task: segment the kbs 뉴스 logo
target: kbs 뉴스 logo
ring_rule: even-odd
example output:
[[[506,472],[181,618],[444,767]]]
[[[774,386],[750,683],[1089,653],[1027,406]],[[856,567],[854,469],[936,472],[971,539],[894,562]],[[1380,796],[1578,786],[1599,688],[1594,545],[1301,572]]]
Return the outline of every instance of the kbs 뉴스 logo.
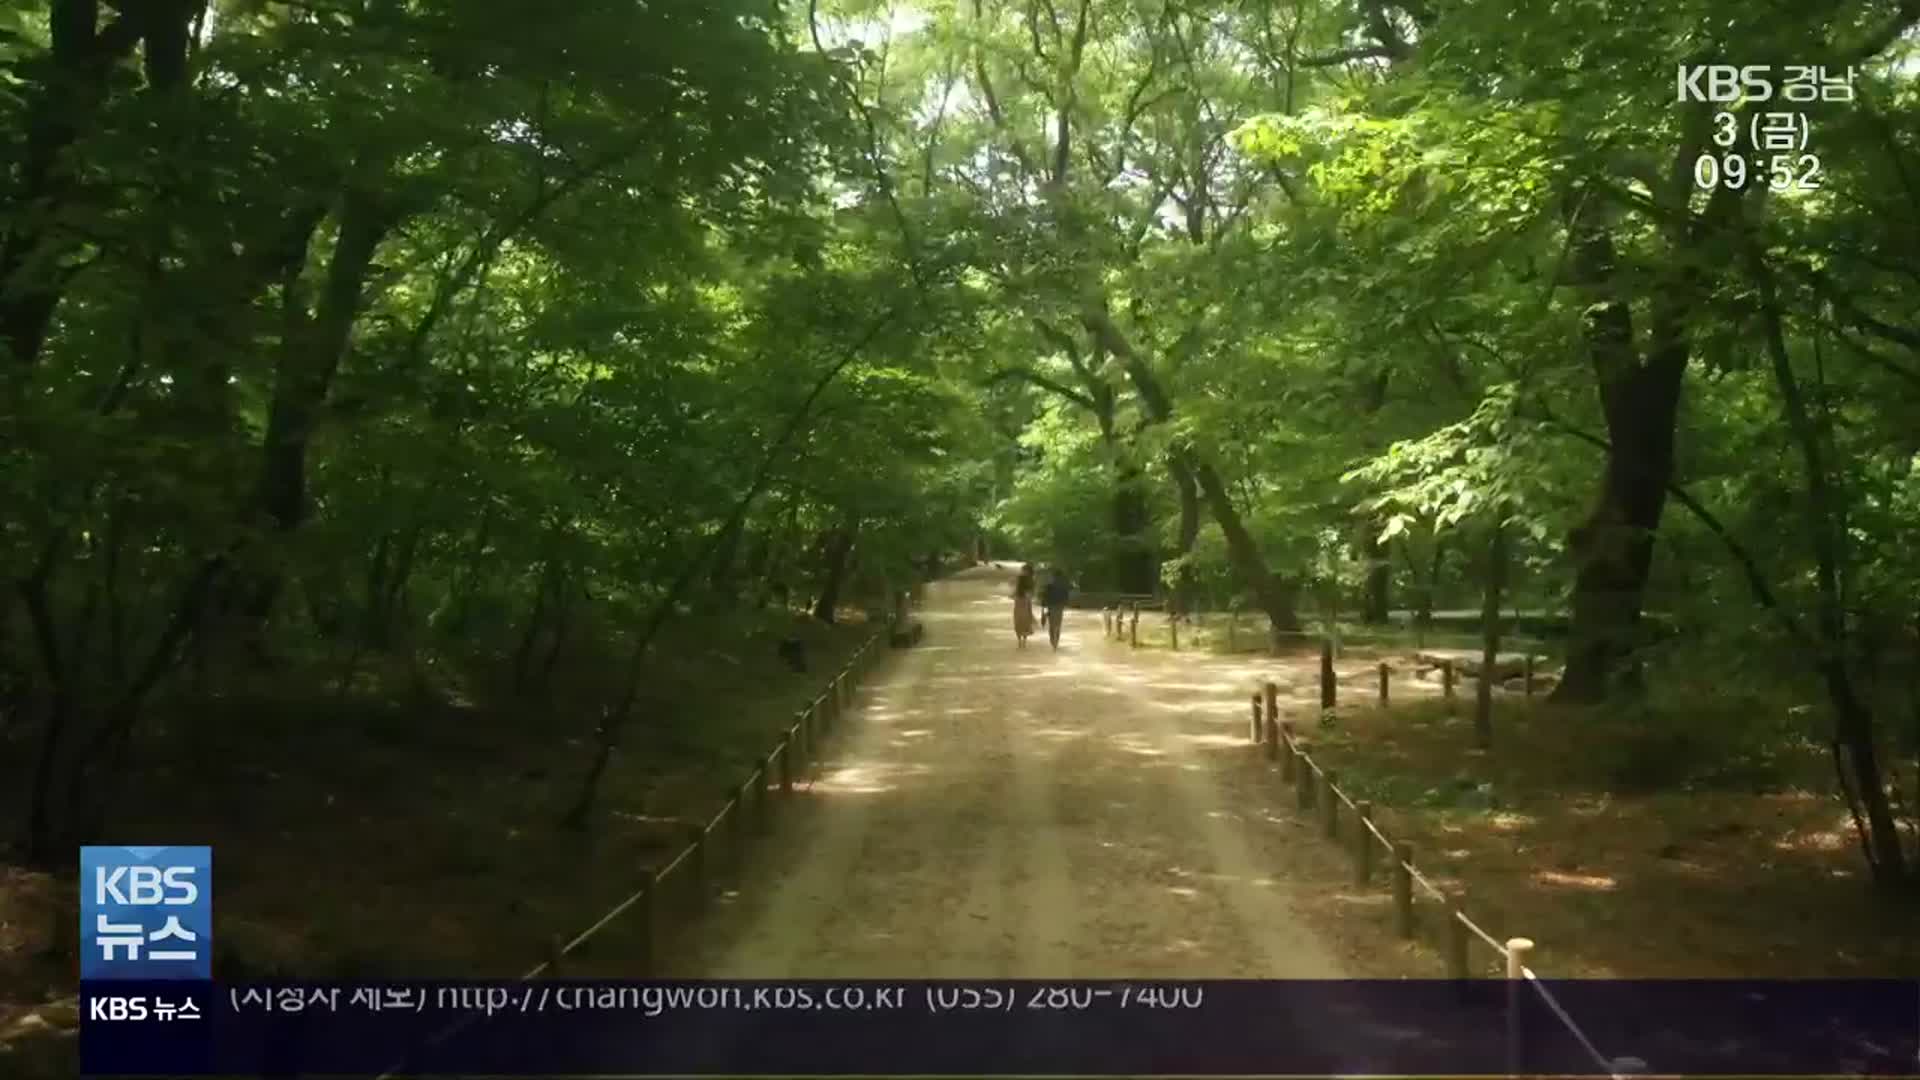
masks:
[[[88,846],[81,849],[80,910],[81,976],[82,980],[211,979],[211,847],[202,846]]]

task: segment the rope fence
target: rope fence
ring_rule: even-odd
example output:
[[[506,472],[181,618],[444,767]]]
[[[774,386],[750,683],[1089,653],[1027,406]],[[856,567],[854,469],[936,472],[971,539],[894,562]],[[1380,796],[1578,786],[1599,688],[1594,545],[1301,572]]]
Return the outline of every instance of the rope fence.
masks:
[[[774,795],[789,796],[793,793],[794,755],[800,755],[809,774],[820,766],[819,742],[853,706],[856,687],[884,655],[891,627],[884,627],[864,640],[824,690],[799,712],[774,745],[741,783],[729,787],[721,806],[706,823],[689,826],[690,840],[662,868],[643,870],[636,890],[570,940],[551,939],[547,957],[518,977],[519,982],[562,975],[566,958],[582,953],[595,935],[633,911],[641,940],[632,969],[642,977],[658,970],[663,917],[662,900],[670,883],[680,886],[680,908],[689,918],[702,908],[715,881],[708,867],[708,850],[725,836],[724,852],[736,875],[747,869],[746,805],[756,802],[756,816],[763,829],[770,825]],[[442,1045],[477,1022],[478,1014],[445,1027],[425,1041],[427,1048]],[[404,1062],[382,1074],[379,1080],[393,1080],[403,1074]]]
[[[1525,962],[1535,945],[1531,939],[1514,937],[1502,941],[1464,914],[1462,894],[1443,890],[1415,866],[1410,844],[1393,840],[1378,824],[1371,801],[1354,799],[1337,784],[1337,774],[1313,759],[1307,739],[1295,733],[1293,723],[1279,720],[1279,685],[1270,681],[1250,697],[1252,718],[1248,733],[1266,761],[1278,760],[1281,782],[1295,785],[1297,808],[1304,814],[1318,814],[1328,840],[1342,842],[1339,807],[1347,806],[1357,827],[1348,829],[1356,885],[1368,885],[1378,861],[1377,852],[1386,852],[1397,935],[1405,941],[1417,937],[1415,898],[1421,896],[1446,910],[1444,951],[1449,977],[1464,982],[1472,977],[1471,943],[1477,938],[1500,960],[1506,972],[1509,1076],[1525,1076],[1521,988],[1528,985],[1601,1070],[1616,1080],[1647,1073],[1645,1061],[1627,1056],[1610,1058],[1598,1051],[1590,1038]]]
[[[1500,635],[1501,652],[1490,659],[1485,655],[1483,634],[1437,634],[1417,626],[1409,630],[1369,628],[1345,633],[1337,623],[1319,630],[1267,631],[1265,649],[1279,655],[1284,641],[1320,645],[1322,709],[1335,709],[1340,697],[1340,684],[1367,678],[1368,670],[1339,673],[1334,664],[1354,644],[1376,656],[1383,651],[1411,651],[1416,665],[1439,672],[1440,695],[1450,712],[1457,707],[1456,683],[1461,676],[1476,681],[1474,707],[1478,720],[1485,721],[1492,708],[1495,687],[1510,693],[1512,682],[1530,703],[1542,685],[1537,667],[1560,644],[1547,638],[1507,631]],[[1192,631],[1204,625],[1205,614],[1168,611],[1164,599],[1122,597],[1100,608],[1105,638],[1124,641],[1134,648],[1160,647],[1161,642],[1177,652],[1181,647],[1182,627],[1187,625],[1189,646],[1213,647],[1222,643],[1216,635],[1206,642],[1196,641]],[[1394,665],[1382,657],[1372,671],[1376,676],[1379,707],[1389,707]],[[1237,632],[1241,611],[1235,607],[1228,618],[1224,652],[1231,654],[1244,652]],[[1142,631],[1141,613],[1164,612],[1164,637],[1158,641],[1152,619]],[[1444,646],[1436,639],[1458,639],[1472,644],[1455,649]]]

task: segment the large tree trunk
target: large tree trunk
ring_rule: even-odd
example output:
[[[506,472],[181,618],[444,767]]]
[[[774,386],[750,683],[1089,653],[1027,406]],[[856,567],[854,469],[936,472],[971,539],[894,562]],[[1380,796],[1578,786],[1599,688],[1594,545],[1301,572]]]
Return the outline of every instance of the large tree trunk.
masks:
[[[1140,470],[1130,466],[1121,471],[1113,497],[1114,561],[1115,584],[1120,591],[1145,594],[1157,591],[1158,567],[1149,527],[1149,513]]]
[[[1212,465],[1191,460],[1191,452],[1183,450],[1200,488],[1227,540],[1230,560],[1242,582],[1248,586],[1260,608],[1268,615],[1272,632],[1277,636],[1281,633],[1300,630],[1301,624],[1297,611],[1297,587],[1278,578],[1269,571],[1262,552],[1231,503],[1230,493]]]
[[[813,617],[828,624],[835,622],[856,533],[856,525],[851,520],[834,530],[828,539],[823,560],[823,583],[812,612]]]
[[[1635,346],[1629,300],[1619,292],[1615,249],[1610,231],[1590,214],[1573,222],[1573,270],[1596,297],[1587,314],[1586,335],[1609,437],[1604,475],[1592,510],[1571,533],[1569,547],[1576,564],[1566,668],[1551,700],[1562,703],[1593,703],[1605,700],[1618,688],[1637,689],[1641,679],[1633,656],[1639,643],[1642,609],[1657,531],[1673,474],[1675,433],[1688,349],[1682,333],[1682,301],[1670,291],[1654,299],[1652,347],[1643,363]]]
[[[0,336],[13,363],[30,368],[37,362],[64,285],[56,266],[78,240],[58,228],[68,204],[84,196],[59,160],[95,122],[107,96],[109,74],[118,61],[132,52],[146,28],[137,15],[121,15],[102,28],[99,0],[52,0],[48,14],[49,47],[42,78],[27,90],[24,144],[13,189],[7,193],[10,213],[0,236]],[[147,14],[146,21],[157,22],[158,14]]]
[[[259,510],[281,534],[292,533],[304,521],[307,509],[307,462],[311,439],[335,374],[345,354],[377,248],[396,220],[365,193],[350,190],[344,198],[339,232],[316,313],[311,320],[291,307],[268,416],[256,499]],[[278,574],[265,573],[251,583],[246,599],[247,613],[259,621],[267,618],[282,582]]]
[[[1167,459],[1169,472],[1175,483],[1180,509],[1179,532],[1177,542],[1177,555],[1184,556],[1190,554],[1197,542],[1201,519],[1202,506],[1197,483],[1191,470],[1180,456],[1170,454]]]

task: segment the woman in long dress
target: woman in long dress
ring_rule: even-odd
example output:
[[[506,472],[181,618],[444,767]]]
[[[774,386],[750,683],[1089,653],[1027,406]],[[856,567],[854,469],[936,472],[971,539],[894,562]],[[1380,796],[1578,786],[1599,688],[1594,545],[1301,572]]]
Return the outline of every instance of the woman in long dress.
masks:
[[[1033,633],[1035,621],[1033,603],[1035,588],[1035,574],[1031,563],[1022,567],[1014,588],[1014,628],[1019,647],[1024,648],[1026,639]]]

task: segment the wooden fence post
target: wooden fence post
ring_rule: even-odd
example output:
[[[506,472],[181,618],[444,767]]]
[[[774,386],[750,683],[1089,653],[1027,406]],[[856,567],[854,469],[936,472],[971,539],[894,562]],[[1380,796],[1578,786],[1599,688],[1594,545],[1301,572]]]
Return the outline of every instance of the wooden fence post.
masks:
[[[1414,935],[1412,883],[1412,854],[1410,844],[1403,842],[1393,844],[1393,894],[1398,935],[1404,939],[1411,939]]]
[[[1138,635],[1139,607],[1138,602],[1133,602],[1131,606],[1129,625],[1130,643],[1132,647],[1138,647],[1139,643]]]
[[[1487,665],[1483,662],[1476,684],[1475,715],[1474,723],[1477,741],[1483,734],[1491,731],[1492,679],[1498,670],[1489,671]]]
[[[1336,707],[1337,695],[1335,678],[1332,640],[1323,636],[1320,662],[1321,706],[1324,711]]]
[[[1275,738],[1281,763],[1281,772],[1282,780],[1290,783],[1296,781],[1299,766],[1298,757],[1293,739],[1293,727],[1290,721],[1276,725],[1280,732]],[[1269,731],[1275,729],[1274,721],[1269,717]]]
[[[1338,821],[1339,795],[1336,784],[1337,774],[1332,770],[1324,770],[1322,774],[1326,789],[1320,794],[1324,801],[1324,832],[1327,839],[1338,839]]]
[[[1371,801],[1358,801],[1356,808],[1357,819],[1353,845],[1354,875],[1356,885],[1363,886],[1369,882],[1372,857],[1372,838],[1371,834],[1372,812]]]
[[[1169,614],[1168,621],[1170,633],[1170,642],[1172,651],[1178,651],[1179,647],[1178,626],[1179,622],[1179,618],[1177,614]]]
[[[1462,909],[1464,898],[1457,893],[1447,909],[1447,962],[1449,977],[1456,980],[1466,980],[1470,978],[1469,948],[1470,944],[1469,931],[1463,920]]]
[[[1261,695],[1257,691],[1251,695],[1251,717],[1250,740],[1256,743],[1263,742],[1264,727],[1262,720]]]
[[[1508,1076],[1521,1077],[1523,1068],[1522,1005],[1524,1000],[1526,960],[1534,947],[1534,942],[1525,938],[1511,938],[1506,942],[1507,954],[1506,974],[1507,980],[1507,1051]]]
[[[1389,664],[1383,660],[1378,664],[1378,686],[1379,704],[1383,707],[1390,705],[1390,692],[1389,687],[1390,671]]]
[[[1103,636],[1110,638],[1113,636],[1112,629],[1112,607],[1102,608],[1103,626]]]
[[[1228,650],[1230,654],[1237,651],[1237,626],[1239,615],[1239,609],[1237,605],[1230,609],[1228,628]]]
[[[1266,724],[1266,756],[1270,760],[1283,755],[1284,749],[1280,735],[1277,701],[1278,687],[1274,681],[1268,681],[1264,685]]]
[[[1441,664],[1443,683],[1443,696],[1447,710],[1450,714],[1454,706],[1455,692],[1455,669],[1451,659],[1444,659]]]
[[[1524,689],[1525,696],[1530,699],[1534,696],[1535,688],[1535,662],[1533,654],[1529,651],[1524,658],[1523,667]]]

